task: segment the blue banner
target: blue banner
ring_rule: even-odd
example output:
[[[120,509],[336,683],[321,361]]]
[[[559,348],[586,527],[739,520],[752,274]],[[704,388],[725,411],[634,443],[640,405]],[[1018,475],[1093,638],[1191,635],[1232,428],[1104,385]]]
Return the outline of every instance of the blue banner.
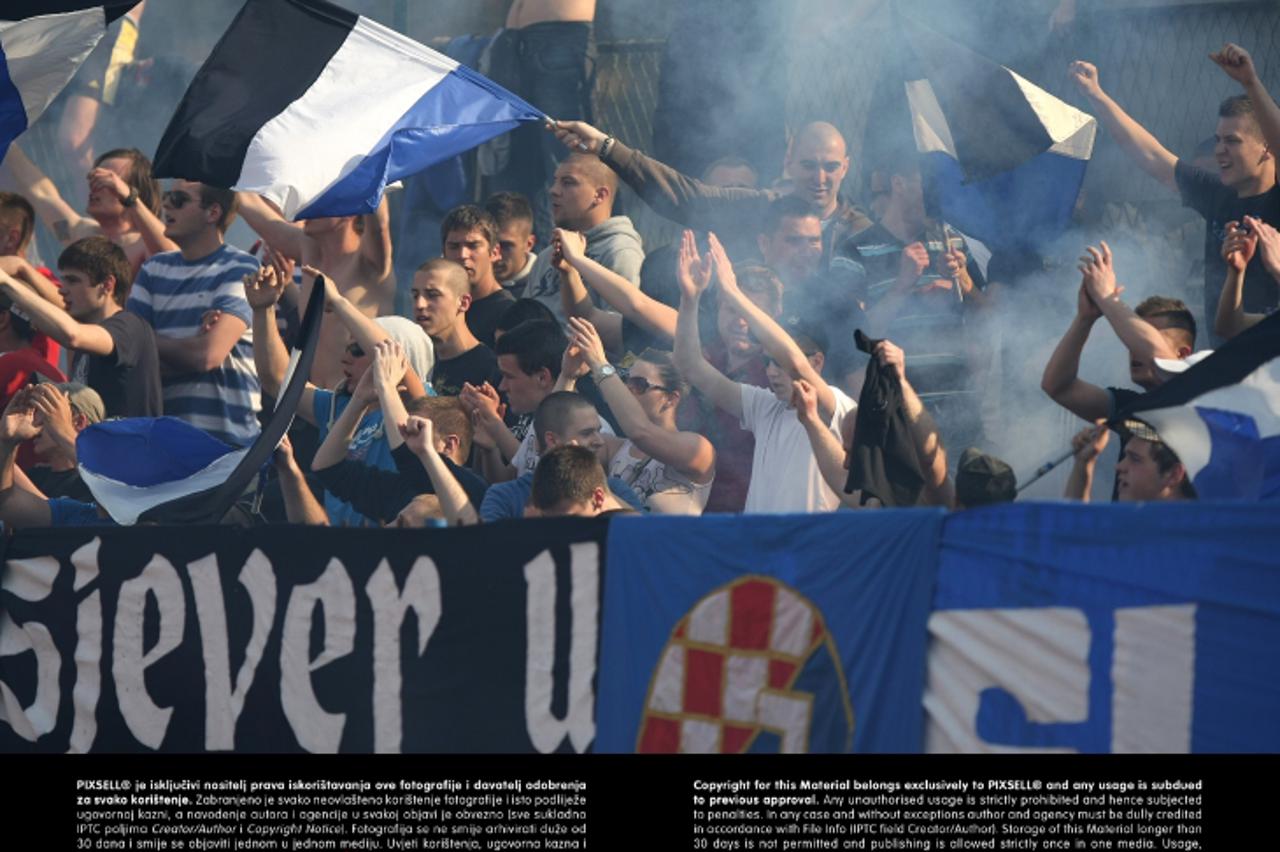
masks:
[[[924,511],[885,511],[784,517],[620,518],[610,526],[598,690],[597,752],[775,752],[917,751],[920,746],[923,719],[920,695],[925,673],[925,632],[943,513]]]
[[[1280,750],[1280,534],[1274,507],[1241,504],[1186,503],[1142,506],[1027,505],[952,514],[944,526],[931,630],[926,751],[1068,750],[1086,752],[1216,752]]]

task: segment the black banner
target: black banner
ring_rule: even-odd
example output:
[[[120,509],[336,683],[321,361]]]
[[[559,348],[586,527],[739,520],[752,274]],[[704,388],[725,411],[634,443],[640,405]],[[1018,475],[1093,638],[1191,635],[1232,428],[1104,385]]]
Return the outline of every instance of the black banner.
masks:
[[[594,741],[594,690],[606,520],[565,519],[535,523],[513,522],[459,530],[335,530],[304,528],[151,527],[21,533],[7,548],[0,609],[0,752],[500,752],[581,752]]]

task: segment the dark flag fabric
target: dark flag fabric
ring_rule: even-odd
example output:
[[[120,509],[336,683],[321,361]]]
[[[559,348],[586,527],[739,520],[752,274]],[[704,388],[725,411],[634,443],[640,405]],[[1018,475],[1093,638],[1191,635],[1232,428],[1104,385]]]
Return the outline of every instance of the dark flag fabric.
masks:
[[[159,143],[155,159],[156,176],[184,178],[259,193],[277,203],[287,217],[299,219],[367,213],[376,209],[387,184],[412,175],[514,128],[520,122],[544,120],[543,113],[470,69],[378,23],[323,0],[248,0],[194,79]]]
[[[1181,460],[1200,499],[1232,499],[1272,501],[1280,499],[1280,314],[1272,314],[1159,388],[1140,397],[1135,403],[1118,413],[1113,422],[1135,419],[1150,425]]]
[[[32,125],[67,84],[105,33],[109,24],[127,12],[138,1],[116,2],[76,2],[72,0],[7,0],[0,9],[0,160],[4,157],[10,143]]]
[[[922,168],[942,219],[996,251],[1019,251],[1036,247],[1060,234],[1069,224],[1096,136],[1096,119],[1065,103],[1009,69],[991,61],[921,25],[899,17],[908,50],[904,83],[916,146],[923,159]]]
[[[189,524],[218,523],[248,488],[267,463],[291,424],[314,359],[324,307],[324,287],[314,286],[308,301],[299,333],[298,344],[291,356],[284,388],[262,432],[248,448],[232,448],[190,424],[172,417],[118,419],[90,425],[77,438],[78,470],[101,508],[119,524],[152,523]]]

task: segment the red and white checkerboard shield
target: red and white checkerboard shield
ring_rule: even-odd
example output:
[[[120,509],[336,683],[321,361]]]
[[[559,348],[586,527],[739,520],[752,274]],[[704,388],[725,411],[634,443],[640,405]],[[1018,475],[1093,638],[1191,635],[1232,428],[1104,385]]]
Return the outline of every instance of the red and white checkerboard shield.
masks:
[[[651,680],[637,743],[638,753],[740,753],[748,750],[762,731],[776,733],[782,753],[808,752],[814,695],[792,689],[805,664],[817,653],[830,653],[837,662],[840,657],[818,608],[792,588],[773,578],[750,574],[718,589],[701,599],[674,629]],[[853,728],[853,715],[840,666],[835,665],[850,733]]]

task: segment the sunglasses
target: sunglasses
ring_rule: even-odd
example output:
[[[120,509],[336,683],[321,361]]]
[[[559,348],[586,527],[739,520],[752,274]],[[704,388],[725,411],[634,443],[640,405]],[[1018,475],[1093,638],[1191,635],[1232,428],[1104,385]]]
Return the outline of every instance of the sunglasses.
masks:
[[[638,376],[628,376],[625,380],[626,385],[631,391],[637,395],[642,395],[651,390],[657,390],[665,392],[669,392],[673,389],[666,387],[652,384],[645,378]]]
[[[347,348],[347,352],[354,358],[359,358],[364,357],[366,353],[358,343],[351,343]]]
[[[162,198],[164,204],[176,210],[182,209],[187,203],[196,200],[193,196],[185,192],[176,190],[165,191]]]

